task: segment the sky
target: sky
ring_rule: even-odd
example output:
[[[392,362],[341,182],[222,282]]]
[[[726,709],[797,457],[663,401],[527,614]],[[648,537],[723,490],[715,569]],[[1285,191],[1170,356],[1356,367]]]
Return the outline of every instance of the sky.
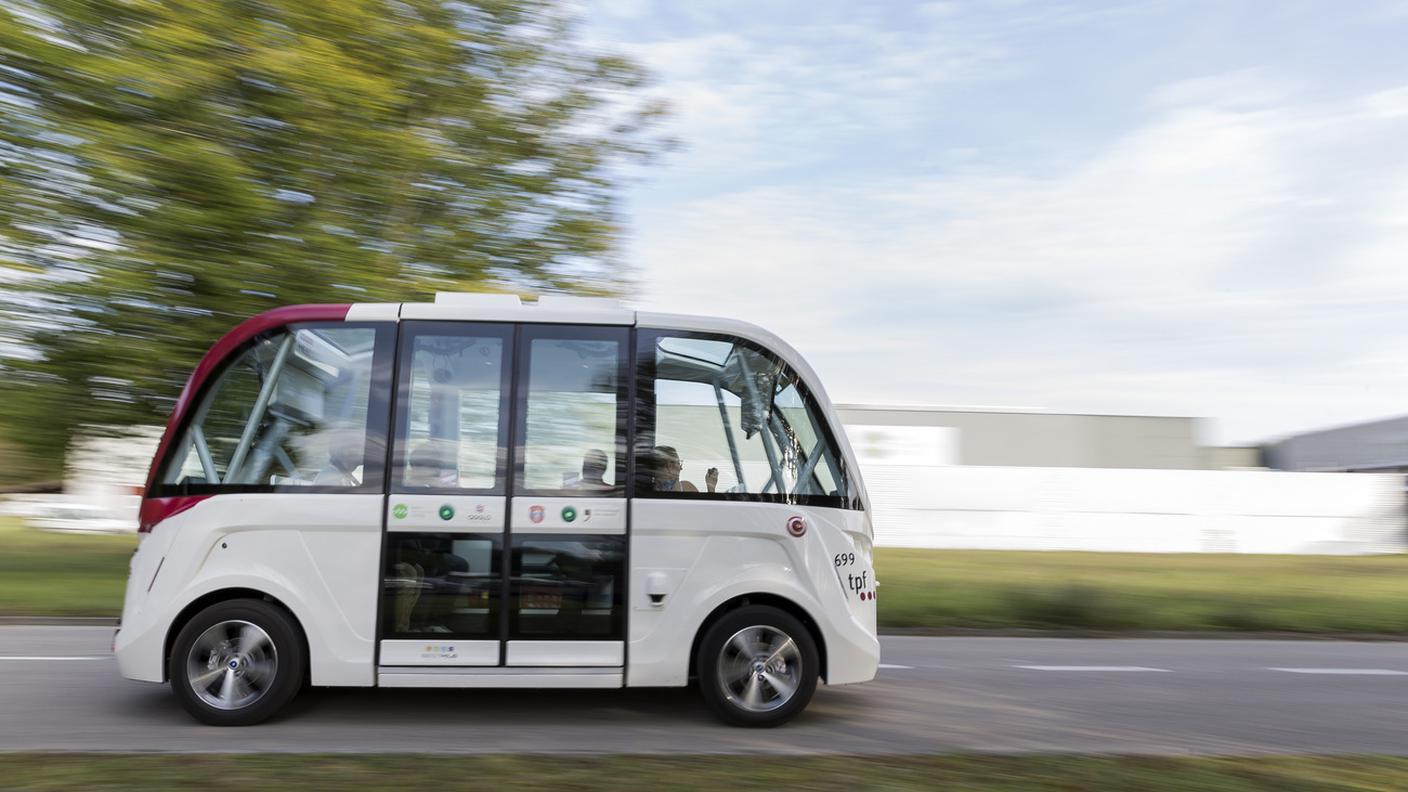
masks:
[[[720,315],[755,322],[781,335],[808,357],[834,402],[1021,407],[1048,411],[1205,417],[1206,442],[1254,443],[1303,430],[1408,413],[1408,43],[1408,2],[1211,1],[1133,2],[986,0],[947,2],[579,0],[586,43],[634,57],[655,75],[648,93],[668,99],[674,112],[665,130],[684,144],[661,164],[631,175],[625,189],[626,257],[637,277],[636,305],[652,310]]]

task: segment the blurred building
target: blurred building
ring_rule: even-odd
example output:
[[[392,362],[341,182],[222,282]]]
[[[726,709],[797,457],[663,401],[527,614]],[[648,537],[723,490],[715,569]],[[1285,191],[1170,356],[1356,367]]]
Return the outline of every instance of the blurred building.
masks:
[[[837,410],[860,463],[872,504],[877,545],[1006,550],[1060,550],[1128,552],[1362,554],[1403,552],[1408,545],[1399,477],[1392,476],[1347,476],[1319,472],[1291,473],[1261,469],[1260,447],[1209,447],[1199,443],[1200,420],[1182,417],[1061,414],[1006,409],[838,405]]]
[[[842,404],[836,407],[859,456],[877,461],[900,456],[919,464],[1030,467],[1068,467],[1122,469],[1205,470],[1254,468],[1260,466],[1258,448],[1210,448],[1198,442],[1200,418],[1180,417],[1049,413],[997,408],[957,408]]]
[[[1275,470],[1307,471],[1408,473],[1408,417],[1398,417],[1315,431],[1288,437],[1263,447],[1262,464]]]

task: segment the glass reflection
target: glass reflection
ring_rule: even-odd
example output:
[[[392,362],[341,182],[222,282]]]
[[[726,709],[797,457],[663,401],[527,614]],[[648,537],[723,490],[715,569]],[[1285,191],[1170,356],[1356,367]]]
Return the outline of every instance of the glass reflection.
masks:
[[[512,634],[520,638],[586,638],[623,639],[623,594],[625,538],[618,536],[554,537],[514,537],[513,542],[513,565],[514,573]]]
[[[388,637],[434,634],[497,639],[501,582],[500,541],[496,536],[416,533],[394,533],[389,535],[383,589],[383,633]]]

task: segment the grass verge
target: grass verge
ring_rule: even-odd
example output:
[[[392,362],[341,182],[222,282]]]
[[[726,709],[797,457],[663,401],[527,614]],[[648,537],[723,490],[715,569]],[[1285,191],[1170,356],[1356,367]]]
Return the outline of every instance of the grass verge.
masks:
[[[488,756],[480,757],[295,755],[232,756],[0,754],[0,774],[9,790],[133,790],[200,789],[206,792],[258,789],[403,790],[608,790],[626,792],[633,790],[798,789],[824,791],[961,789],[976,792],[1135,790],[1142,792],[1209,791],[1408,790],[1408,759],[1373,757],[1151,758],[1034,756],[1012,757],[758,757],[724,756],[659,758],[622,756],[588,758]]]
[[[18,518],[0,516],[0,615],[81,616],[117,616],[121,609],[129,562],[137,540],[133,535],[89,535],[58,533],[27,528]]]
[[[877,550],[877,574],[882,584],[878,601],[880,626],[925,628],[1237,631],[1408,634],[1408,556],[1358,557],[1140,554],[882,549]],[[117,616],[135,537],[59,534],[26,528],[17,518],[0,518],[0,615],[69,616]]]
[[[1408,555],[1361,557],[1333,556],[1267,556],[1224,554],[1143,554],[882,549],[877,550],[878,605],[881,625],[889,627],[1039,628],[1111,630],[1201,630],[1408,634]]]

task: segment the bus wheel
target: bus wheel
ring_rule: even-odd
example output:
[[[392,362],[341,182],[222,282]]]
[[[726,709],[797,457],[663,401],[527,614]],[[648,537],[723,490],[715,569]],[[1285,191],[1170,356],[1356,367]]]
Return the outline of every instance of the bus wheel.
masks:
[[[285,610],[260,600],[240,599],[217,603],[198,613],[184,625],[176,638],[169,661],[172,688],[186,710],[205,724],[224,726],[254,725],[273,715],[298,693],[305,675],[306,658],[295,622]]]
[[[709,627],[700,645],[696,671],[700,690],[710,708],[725,721],[734,725],[752,727],[773,727],[785,723],[805,708],[814,693],[819,674],[819,655],[810,633],[796,618],[781,610],[766,606],[746,606],[725,614]]]

